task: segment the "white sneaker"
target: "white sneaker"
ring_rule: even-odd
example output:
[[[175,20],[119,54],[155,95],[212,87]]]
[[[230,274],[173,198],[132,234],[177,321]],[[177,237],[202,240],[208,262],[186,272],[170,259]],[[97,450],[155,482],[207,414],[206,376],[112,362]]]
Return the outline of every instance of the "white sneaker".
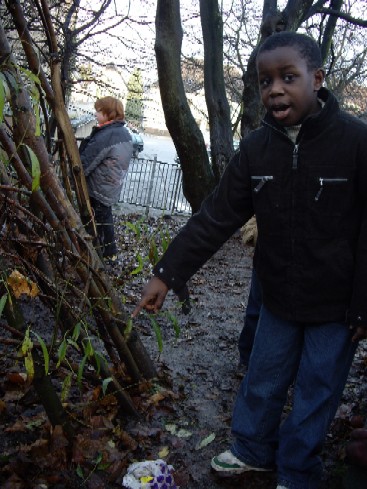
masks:
[[[275,489],[288,489],[288,488],[282,485],[277,485],[277,488]]]
[[[255,467],[248,465],[240,460],[236,457],[230,451],[226,451],[211,459],[211,467],[215,470],[220,473],[225,473],[228,475],[234,475],[241,474],[248,471],[272,471],[269,469],[259,467]]]

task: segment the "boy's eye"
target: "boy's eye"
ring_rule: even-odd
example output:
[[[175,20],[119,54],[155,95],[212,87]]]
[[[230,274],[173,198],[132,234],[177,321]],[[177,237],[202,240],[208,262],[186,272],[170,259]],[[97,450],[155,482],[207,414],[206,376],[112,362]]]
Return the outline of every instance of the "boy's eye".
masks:
[[[270,78],[263,78],[259,80],[259,84],[262,89],[266,88],[270,85],[271,81]]]
[[[293,74],[285,74],[283,78],[286,83],[290,83],[295,80],[295,75]]]

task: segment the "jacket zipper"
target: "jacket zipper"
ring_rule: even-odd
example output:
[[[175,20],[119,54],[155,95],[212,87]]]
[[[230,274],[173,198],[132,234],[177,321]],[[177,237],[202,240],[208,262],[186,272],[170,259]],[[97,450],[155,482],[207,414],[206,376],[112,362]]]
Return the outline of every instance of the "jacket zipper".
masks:
[[[348,179],[346,178],[326,178],[320,177],[319,179],[320,187],[315,197],[315,201],[318,201],[324,188],[324,183],[327,184],[331,184],[344,183],[348,181]]]
[[[298,168],[298,164],[299,148],[300,140],[295,144],[292,139],[288,136],[288,134],[281,131],[277,128],[263,120],[263,124],[282,135],[290,141],[293,146],[292,159],[292,170],[296,172]],[[292,228],[295,220],[294,212],[295,202],[295,198],[294,179],[292,179],[292,187],[291,191],[292,209],[291,214]],[[295,239],[293,233],[290,238],[291,242],[291,251],[292,261],[294,261],[295,255]],[[292,313],[294,313],[294,303],[293,299],[295,288],[293,287],[291,291],[292,296],[290,302],[290,308],[292,309]]]
[[[292,168],[293,170],[297,170],[298,166],[298,154],[299,144],[294,144],[292,159]]]
[[[257,193],[260,191],[265,184],[267,182],[273,180],[273,176],[251,176],[252,180],[260,180],[256,187],[254,188],[254,192]]]

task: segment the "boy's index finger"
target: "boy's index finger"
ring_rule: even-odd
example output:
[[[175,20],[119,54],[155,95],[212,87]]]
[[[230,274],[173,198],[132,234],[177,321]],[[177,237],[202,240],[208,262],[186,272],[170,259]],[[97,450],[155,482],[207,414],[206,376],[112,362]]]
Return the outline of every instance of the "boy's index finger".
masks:
[[[139,304],[138,304],[133,311],[131,315],[132,318],[134,318],[141,312],[142,308],[143,307]]]

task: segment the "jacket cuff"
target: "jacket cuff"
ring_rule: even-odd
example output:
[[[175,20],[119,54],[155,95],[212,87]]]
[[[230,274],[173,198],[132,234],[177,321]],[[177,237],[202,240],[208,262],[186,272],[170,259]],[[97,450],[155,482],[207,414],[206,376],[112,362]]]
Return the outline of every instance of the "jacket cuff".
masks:
[[[348,319],[350,325],[356,327],[360,327],[367,328],[367,314],[350,313]]]
[[[178,279],[174,274],[164,263],[158,262],[156,266],[153,269],[153,274],[165,283],[167,287],[175,292],[180,290],[186,284],[182,280]]]

